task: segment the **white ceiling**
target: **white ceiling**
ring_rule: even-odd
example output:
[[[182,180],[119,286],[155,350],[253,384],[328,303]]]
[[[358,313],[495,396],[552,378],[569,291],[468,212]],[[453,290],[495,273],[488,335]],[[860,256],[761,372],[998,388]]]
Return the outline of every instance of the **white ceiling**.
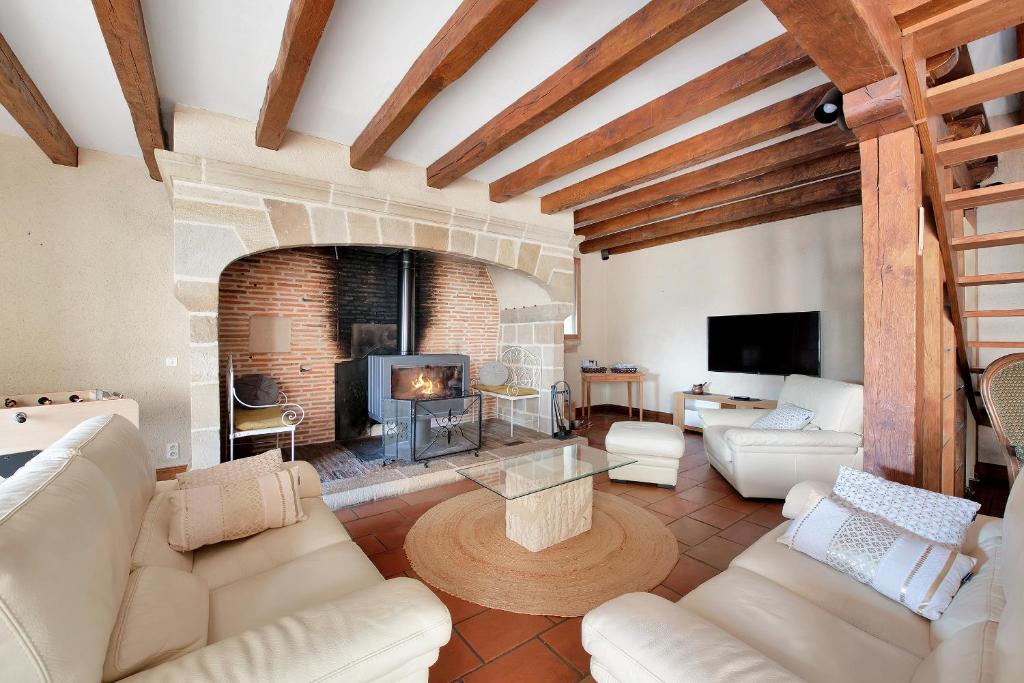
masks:
[[[257,120],[268,75],[275,62],[289,0],[142,0],[160,94],[166,111],[178,102],[253,121]],[[389,151],[390,156],[422,166],[428,165],[644,4],[646,0],[541,0],[464,76],[434,100]],[[291,129],[350,145],[420,53],[459,4],[460,0],[338,0],[290,124]],[[79,146],[140,157],[130,118],[89,0],[1,0],[0,30]],[[702,73],[782,33],[783,28],[758,0],[752,0],[671,48],[470,173],[474,179],[490,182]],[[533,194],[543,194],[715,126],[826,81],[815,68],[538,189]],[[983,39],[970,47],[978,71],[1014,58],[1013,33]],[[0,133],[25,135],[8,113],[0,108]],[[989,104],[990,115],[1017,109],[1007,100]]]

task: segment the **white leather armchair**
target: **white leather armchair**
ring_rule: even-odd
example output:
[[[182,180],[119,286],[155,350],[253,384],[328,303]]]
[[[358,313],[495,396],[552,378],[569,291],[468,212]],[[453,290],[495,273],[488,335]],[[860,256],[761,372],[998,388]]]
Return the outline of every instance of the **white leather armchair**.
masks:
[[[859,469],[863,463],[863,387],[856,384],[792,374],[786,378],[778,403],[791,403],[815,412],[815,417],[806,429],[793,431],[752,429],[751,425],[766,411],[749,409],[706,409],[699,411],[704,425],[705,448],[710,464],[745,497],[784,498],[791,487],[803,480],[834,481],[842,464]]]

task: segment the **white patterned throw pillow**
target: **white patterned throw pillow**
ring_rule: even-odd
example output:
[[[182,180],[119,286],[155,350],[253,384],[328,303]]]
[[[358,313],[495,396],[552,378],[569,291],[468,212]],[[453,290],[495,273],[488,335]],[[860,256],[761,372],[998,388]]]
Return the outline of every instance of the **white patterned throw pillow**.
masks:
[[[883,518],[891,523],[932,541],[960,548],[967,532],[977,515],[980,505],[976,502],[949,496],[889,481],[863,471],[843,466],[832,489],[832,496],[855,507]]]
[[[779,430],[801,430],[809,424],[815,415],[814,411],[803,408],[790,403],[784,403],[756,420],[751,426],[752,429]]]
[[[892,524],[882,518],[843,504],[833,499],[819,496],[808,509],[792,522],[784,535],[778,541],[847,575],[930,620],[939,618],[976,564],[975,558],[960,554],[954,548],[931,541]]]

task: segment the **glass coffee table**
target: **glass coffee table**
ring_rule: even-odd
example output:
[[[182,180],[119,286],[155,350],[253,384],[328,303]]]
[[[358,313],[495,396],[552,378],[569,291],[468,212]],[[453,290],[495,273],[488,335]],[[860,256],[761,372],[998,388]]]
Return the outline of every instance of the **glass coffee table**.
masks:
[[[612,469],[634,463],[635,459],[611,454],[581,443],[536,450],[526,455],[460,469],[460,474],[506,499],[506,537],[531,551],[536,552],[588,531],[591,527],[593,507],[593,476]]]

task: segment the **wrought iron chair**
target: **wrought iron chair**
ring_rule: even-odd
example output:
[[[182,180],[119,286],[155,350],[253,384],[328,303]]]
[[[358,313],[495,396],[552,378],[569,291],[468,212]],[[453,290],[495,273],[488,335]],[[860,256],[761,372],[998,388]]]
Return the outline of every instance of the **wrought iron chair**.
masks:
[[[987,367],[981,380],[981,393],[994,431],[1005,450],[1009,483],[1011,487],[1024,462],[1024,352],[1001,357]]]
[[[505,383],[500,386],[481,385],[478,381],[473,383],[473,387],[482,395],[509,402],[510,435],[514,437],[514,426],[515,404],[520,401],[531,399],[539,399],[540,362],[534,354],[519,346],[511,346],[501,353],[499,360],[508,370],[508,376]]]
[[[230,460],[234,460],[234,442],[238,438],[275,434],[278,439],[285,433],[290,435],[290,460],[295,461],[295,433],[297,426],[304,420],[304,409],[300,405],[288,402],[286,394],[279,390],[277,403],[265,405],[250,405],[239,398],[236,391],[233,358],[229,355],[228,364],[228,421],[229,455]],[[236,402],[245,412],[242,420],[236,420]]]

